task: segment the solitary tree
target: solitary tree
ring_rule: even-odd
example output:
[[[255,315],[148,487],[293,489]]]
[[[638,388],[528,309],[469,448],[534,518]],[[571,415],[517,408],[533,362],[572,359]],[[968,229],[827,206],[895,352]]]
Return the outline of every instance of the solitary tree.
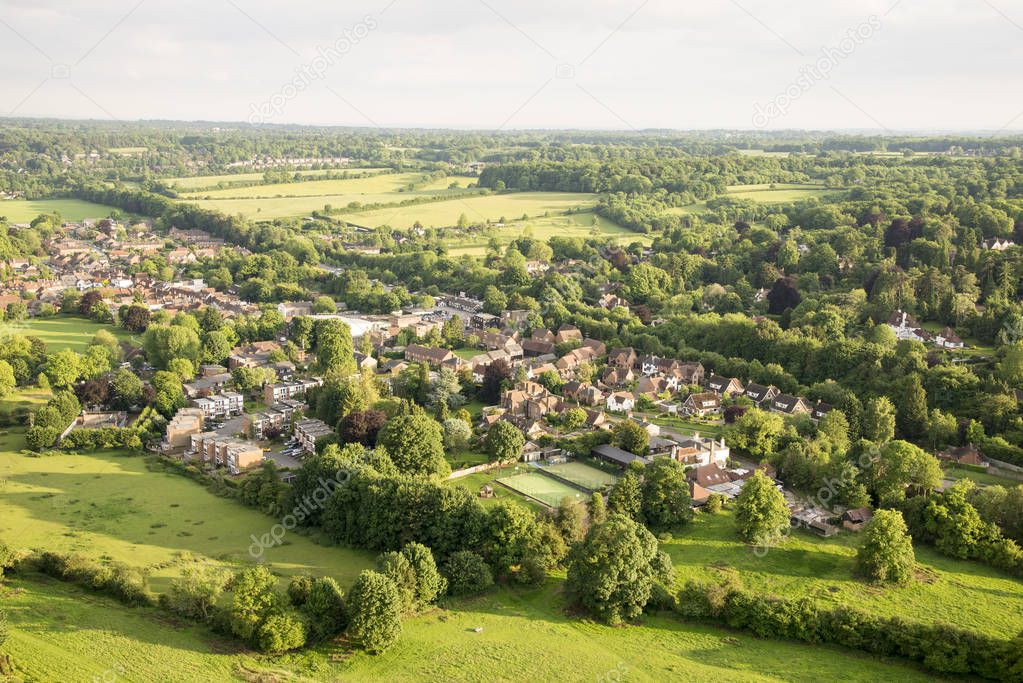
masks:
[[[521,455],[525,442],[525,437],[519,429],[509,422],[499,421],[491,426],[484,441],[484,446],[493,461],[503,463],[512,463],[517,461]]]
[[[375,571],[366,570],[361,573],[348,594],[349,625],[347,631],[350,638],[370,653],[379,653],[384,651],[395,642],[401,630],[401,605],[397,588],[389,578]]]
[[[679,462],[671,459],[658,459],[644,470],[644,480],[642,488],[642,511],[645,522],[652,530],[663,530],[680,527],[692,519],[692,502],[684,468]]]
[[[399,470],[407,474],[445,474],[450,469],[444,458],[443,433],[441,426],[432,418],[424,414],[394,416],[380,431],[377,438],[377,444],[383,447]]]
[[[877,511],[864,530],[864,542],[857,554],[856,561],[857,572],[866,579],[878,583],[903,584],[909,581],[912,576],[915,559],[912,545],[904,519],[899,511],[882,509]]]
[[[645,456],[648,450],[649,438],[649,433],[639,424],[631,420],[625,420],[614,426],[613,433],[613,443],[623,449],[637,455]]]
[[[778,538],[789,522],[789,511],[783,495],[776,487],[773,481],[767,477],[758,469],[746,482],[736,500],[736,521],[739,534],[746,542],[763,545],[769,544]]]

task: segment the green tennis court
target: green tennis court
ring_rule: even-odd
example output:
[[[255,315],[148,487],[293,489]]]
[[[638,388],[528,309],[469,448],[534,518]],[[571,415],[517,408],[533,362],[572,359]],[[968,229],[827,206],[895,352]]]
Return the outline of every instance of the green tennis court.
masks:
[[[578,462],[567,462],[540,466],[541,469],[592,491],[598,490],[616,484],[617,476],[597,468]]]
[[[498,483],[552,507],[558,506],[562,499],[567,497],[583,499],[588,495],[578,489],[565,484],[541,473],[530,472],[516,475],[496,480]]]

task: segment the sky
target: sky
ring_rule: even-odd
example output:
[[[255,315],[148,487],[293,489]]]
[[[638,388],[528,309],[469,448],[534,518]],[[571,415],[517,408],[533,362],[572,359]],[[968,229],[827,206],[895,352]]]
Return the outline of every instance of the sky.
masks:
[[[901,131],[1023,131],[1023,3],[1006,0],[803,0],[585,0],[371,0],[0,0],[0,116],[227,121],[390,127],[634,129],[785,129]]]

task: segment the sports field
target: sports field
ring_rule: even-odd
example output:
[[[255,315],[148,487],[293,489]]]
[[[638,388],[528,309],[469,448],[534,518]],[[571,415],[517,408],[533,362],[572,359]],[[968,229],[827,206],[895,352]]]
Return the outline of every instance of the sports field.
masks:
[[[551,507],[557,507],[564,497],[584,499],[585,494],[578,489],[567,485],[543,474],[534,472],[529,472],[498,479],[498,483],[544,503]]]
[[[464,214],[470,223],[497,222],[503,218],[508,221],[519,220],[522,216],[543,217],[547,214],[559,214],[571,210],[591,207],[597,203],[596,195],[583,193],[533,192],[524,192],[478,197],[469,197],[429,203],[373,210],[344,215],[345,220],[362,226],[373,227],[385,225],[398,229],[408,229],[418,222],[427,227],[448,227],[456,225],[460,216]]]
[[[41,199],[39,200],[0,200],[0,217],[4,217],[11,222],[25,223],[29,222],[41,214],[59,213],[62,218],[66,220],[77,221],[89,218],[97,219],[107,217],[114,208],[76,199]]]
[[[566,462],[541,466],[542,470],[550,472],[560,477],[592,491],[611,486],[617,481],[618,477],[602,470],[579,462]]]
[[[59,315],[45,318],[32,318],[22,321],[7,323],[0,323],[0,341],[7,334],[38,337],[46,344],[47,350],[51,352],[68,348],[80,353],[84,352],[95,334],[102,329],[108,331],[121,341],[132,341],[132,335],[121,328],[70,315]]]

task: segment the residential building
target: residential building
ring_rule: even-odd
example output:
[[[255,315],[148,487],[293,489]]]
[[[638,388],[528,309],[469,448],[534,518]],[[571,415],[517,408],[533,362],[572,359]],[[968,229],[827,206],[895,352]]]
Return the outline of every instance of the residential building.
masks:
[[[300,396],[303,396],[308,389],[322,385],[322,379],[318,378],[307,378],[309,379],[295,380],[270,384],[266,384],[263,388],[263,401],[268,405],[275,405],[287,399],[293,399]]]
[[[808,414],[812,413],[812,409],[805,399],[785,394],[779,394],[770,403],[770,411],[789,415]]]
[[[990,467],[990,462],[977,447],[972,443],[962,447],[950,447],[938,453],[937,457],[942,460],[960,465],[966,465],[985,468]]]
[[[195,407],[201,410],[207,419],[218,419],[242,414],[244,407],[244,399],[242,395],[236,392],[227,391],[212,395],[193,400]]]
[[[716,394],[712,392],[701,392],[691,394],[682,402],[680,410],[683,414],[703,417],[720,411],[720,397]]]
[[[190,445],[192,435],[199,434],[202,430],[205,415],[200,408],[180,408],[167,426],[164,439],[167,449],[185,448]]]
[[[729,378],[714,374],[707,379],[707,388],[722,397],[728,397],[736,395],[740,395],[746,390],[740,380],[734,377]]]
[[[459,360],[451,350],[434,347],[429,347],[416,344],[411,344],[406,347],[404,356],[406,360],[411,362],[426,363],[433,367],[439,367],[443,365],[448,365]]]
[[[246,415],[246,432],[252,439],[261,440],[269,437],[274,434],[281,434],[287,432],[290,428],[292,420],[297,412],[304,410],[305,406],[303,402],[290,399],[285,399],[261,412]]]
[[[609,395],[606,400],[606,407],[608,411],[615,412],[627,412],[633,410],[635,406],[635,397],[631,392],[619,391]]]
[[[206,432],[190,436],[190,451],[203,463],[227,468],[232,474],[237,474],[246,469],[259,465],[263,459],[263,451],[257,444],[212,432]]]
[[[751,383],[746,386],[746,396],[756,404],[760,404],[772,400],[781,393],[779,389],[772,385],[766,386],[754,383]]]
[[[317,419],[310,418],[299,421],[294,425],[294,435],[305,452],[310,454],[315,453],[316,447],[316,441],[321,438],[334,434],[333,430],[325,423]]]

